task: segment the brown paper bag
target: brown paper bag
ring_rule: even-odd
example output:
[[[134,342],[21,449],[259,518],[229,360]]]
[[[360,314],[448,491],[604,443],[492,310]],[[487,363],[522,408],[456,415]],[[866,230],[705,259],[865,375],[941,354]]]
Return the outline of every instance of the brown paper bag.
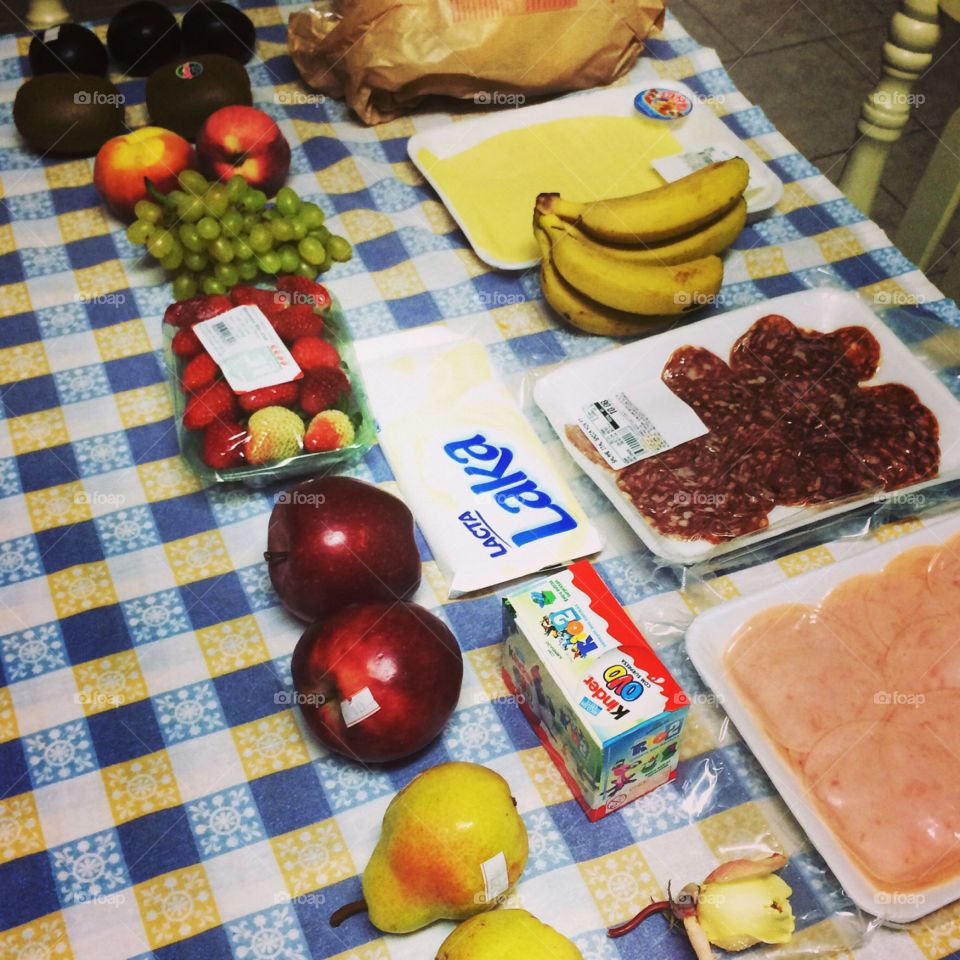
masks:
[[[288,44],[291,57],[307,85],[329,96],[344,99],[365,123],[376,124],[410,111],[427,95],[445,95],[493,106],[522,104],[526,98],[607,84],[624,74],[637,60],[648,32],[663,23],[664,0],[339,0],[319,0],[313,6],[289,16]]]

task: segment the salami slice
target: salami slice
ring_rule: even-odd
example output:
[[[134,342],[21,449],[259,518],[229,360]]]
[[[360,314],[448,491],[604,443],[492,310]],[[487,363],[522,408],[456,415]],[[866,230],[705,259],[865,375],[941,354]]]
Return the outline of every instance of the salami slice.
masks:
[[[859,326],[848,326],[835,331],[826,336],[838,347],[847,363],[852,369],[857,380],[861,382],[869,380],[876,373],[880,359],[880,344],[866,328]]]
[[[932,412],[922,404],[913,390],[901,384],[885,384],[862,389],[851,412],[847,437],[850,447],[872,478],[875,486],[888,490],[924,480],[936,475],[940,459],[939,426]]]
[[[874,375],[880,362],[880,345],[867,328],[851,325],[826,334],[797,327],[784,316],[770,315],[758,320],[733,344],[728,361],[701,346],[686,345],[674,351],[660,375],[665,384],[695,411],[709,430],[708,434],[618,471],[617,483],[643,517],[661,534],[680,539],[720,543],[768,527],[771,509],[835,502],[912,484],[936,476],[940,458],[938,422],[909,387],[893,383],[863,388],[860,384]],[[594,462],[606,466],[578,427],[567,426],[567,438]]]

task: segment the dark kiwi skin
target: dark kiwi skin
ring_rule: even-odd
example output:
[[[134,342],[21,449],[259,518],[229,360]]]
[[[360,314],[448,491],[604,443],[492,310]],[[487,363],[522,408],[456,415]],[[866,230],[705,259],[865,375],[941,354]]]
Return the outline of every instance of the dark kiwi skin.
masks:
[[[224,106],[239,105],[252,106],[252,94],[249,76],[243,66],[235,60],[221,54],[203,54],[183,58],[161,67],[150,75],[146,84],[146,101],[151,124],[172,130],[188,140],[193,140],[209,115]],[[178,69],[185,63],[195,64],[186,72],[190,78],[178,75]]]
[[[95,154],[106,141],[124,132],[124,97],[116,86],[102,77],[84,74],[52,73],[30,78],[18,90],[14,102],[13,115],[16,128],[32,150],[42,154],[74,156]]]

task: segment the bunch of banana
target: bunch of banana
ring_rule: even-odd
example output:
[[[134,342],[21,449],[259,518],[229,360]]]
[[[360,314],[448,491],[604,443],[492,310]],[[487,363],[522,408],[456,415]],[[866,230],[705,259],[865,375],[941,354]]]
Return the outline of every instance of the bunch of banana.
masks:
[[[679,180],[636,195],[577,204],[550,193],[539,194],[534,215],[534,232],[542,253],[541,284],[546,301],[572,325],[584,331],[607,336],[629,336],[652,331],[672,322],[674,318],[711,301],[721,286],[724,266],[718,255],[736,239],[746,222],[746,203],[743,196],[749,178],[747,163],[739,157],[707,166]]]

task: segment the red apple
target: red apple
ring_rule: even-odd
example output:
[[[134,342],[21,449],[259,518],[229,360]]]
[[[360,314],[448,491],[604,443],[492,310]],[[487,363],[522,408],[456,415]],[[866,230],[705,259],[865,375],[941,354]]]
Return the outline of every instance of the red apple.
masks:
[[[211,114],[204,123],[195,141],[201,170],[209,179],[228,180],[236,174],[242,175],[251,187],[261,190],[271,197],[284,184],[289,171],[291,152],[288,142],[273,119],[261,110],[243,105],[225,106]]]
[[[401,500],[371,484],[347,477],[326,476],[309,480],[280,495],[270,517],[266,558],[272,583],[287,611],[306,621],[328,616],[348,604],[381,600],[392,601],[410,598],[419,586],[421,567],[411,512]]]
[[[102,145],[96,157],[94,167],[94,181],[96,188],[110,209],[119,217],[131,221],[135,204],[140,200],[149,198],[144,178],[149,179],[160,192],[165,193],[177,187],[177,179],[182,170],[196,166],[196,160],[193,148],[182,136],[161,127],[149,126],[112,138]]]
[[[329,749],[363,763],[386,762],[408,756],[425,747],[438,735],[453,712],[459,696],[463,670],[462,655],[454,635],[442,621],[427,610],[413,603],[365,603],[346,607],[332,617],[310,626],[297,643],[291,663],[293,681],[301,710],[312,731]]]

